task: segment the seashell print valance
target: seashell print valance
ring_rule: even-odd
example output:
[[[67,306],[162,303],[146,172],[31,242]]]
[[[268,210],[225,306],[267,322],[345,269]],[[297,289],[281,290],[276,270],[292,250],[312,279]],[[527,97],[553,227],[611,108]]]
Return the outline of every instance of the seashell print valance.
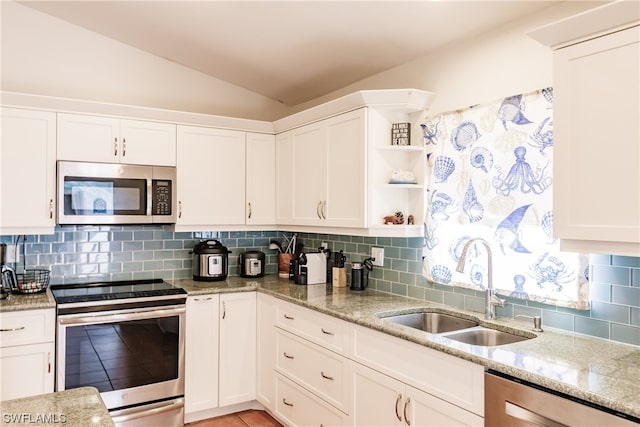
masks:
[[[558,243],[552,236],[553,217],[552,204],[552,164],[553,154],[552,89],[548,88],[528,94],[512,96],[496,102],[430,117],[422,126],[427,153],[428,172],[427,205],[423,274],[429,280],[436,283],[484,290],[487,285],[487,261],[485,249],[479,245],[470,249],[464,274],[455,270],[464,243],[471,238],[480,237],[490,242],[493,258],[493,284],[498,293],[509,297],[581,309],[588,309],[588,255],[560,252]]]

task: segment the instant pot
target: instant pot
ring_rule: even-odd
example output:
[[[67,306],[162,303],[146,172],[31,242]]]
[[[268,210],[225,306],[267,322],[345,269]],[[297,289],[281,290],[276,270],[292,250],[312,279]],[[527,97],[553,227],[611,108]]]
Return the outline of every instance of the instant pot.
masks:
[[[232,252],[216,240],[202,241],[196,244],[192,252],[192,259],[193,279],[199,281],[212,281],[225,280],[228,273],[228,254]]]
[[[260,251],[247,251],[240,254],[239,258],[240,272],[241,277],[263,277],[265,273],[265,254]]]

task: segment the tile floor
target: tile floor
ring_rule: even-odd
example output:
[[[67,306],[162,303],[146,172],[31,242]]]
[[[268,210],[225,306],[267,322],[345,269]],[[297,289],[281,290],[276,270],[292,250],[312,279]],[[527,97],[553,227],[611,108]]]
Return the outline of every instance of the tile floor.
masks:
[[[283,427],[280,423],[270,416],[267,412],[259,410],[249,410],[240,412],[187,424],[186,427]]]

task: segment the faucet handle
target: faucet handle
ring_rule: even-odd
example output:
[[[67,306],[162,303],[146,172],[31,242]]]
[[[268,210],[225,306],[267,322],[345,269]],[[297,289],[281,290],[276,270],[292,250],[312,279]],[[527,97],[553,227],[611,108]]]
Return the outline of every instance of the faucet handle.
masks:
[[[542,321],[541,316],[535,316],[519,315],[515,315],[516,318],[520,317],[525,318],[532,319],[533,321],[534,326],[532,330],[535,332],[543,332],[542,325]]]

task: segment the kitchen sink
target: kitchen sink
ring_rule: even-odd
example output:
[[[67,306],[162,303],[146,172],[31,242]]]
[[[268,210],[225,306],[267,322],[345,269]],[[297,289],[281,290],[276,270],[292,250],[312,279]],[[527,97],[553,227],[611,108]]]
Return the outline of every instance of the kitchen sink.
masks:
[[[535,337],[535,335],[531,334],[533,336],[523,336],[484,327],[479,327],[446,335],[449,339],[473,345],[482,346],[495,346],[514,343],[526,340]]]
[[[415,313],[387,316],[389,317],[382,317],[382,320],[410,327],[434,334],[450,332],[473,327],[478,326],[478,322],[446,314],[433,312],[419,312]]]

